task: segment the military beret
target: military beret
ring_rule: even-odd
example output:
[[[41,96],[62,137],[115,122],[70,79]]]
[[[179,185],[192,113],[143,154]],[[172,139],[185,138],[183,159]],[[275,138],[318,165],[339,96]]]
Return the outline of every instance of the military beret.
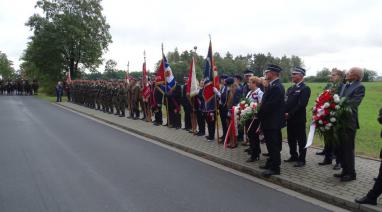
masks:
[[[268,64],[266,69],[265,72],[272,71],[279,73],[282,71],[282,68],[276,65],[272,64]]]
[[[234,79],[231,77],[229,77],[225,79],[225,82],[227,86],[229,86],[233,84],[234,83]]]
[[[304,76],[305,76],[306,72],[306,70],[300,67],[295,67],[292,72],[292,74],[300,74]]]

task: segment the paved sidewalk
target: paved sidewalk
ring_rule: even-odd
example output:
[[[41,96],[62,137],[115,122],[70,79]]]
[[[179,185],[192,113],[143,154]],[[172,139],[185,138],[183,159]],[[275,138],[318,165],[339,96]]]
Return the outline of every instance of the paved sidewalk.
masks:
[[[195,136],[183,130],[178,130],[172,129],[162,126],[156,126],[145,121],[128,119],[105,113],[82,106],[62,101],[59,105],[90,116],[97,119],[123,128],[133,132],[159,141],[191,153],[195,154],[224,165],[275,183],[327,202],[335,204],[342,207],[356,211],[382,211],[382,197],[378,201],[380,205],[376,206],[361,205],[354,203],[354,198],[364,196],[374,183],[373,178],[377,176],[380,162],[375,160],[356,157],[356,162],[357,180],[352,182],[342,183],[332,175],[339,172],[332,170],[332,166],[319,166],[318,163],[322,161],[324,157],[314,155],[318,150],[314,148],[309,148],[307,152],[307,163],[305,167],[301,168],[295,168],[291,163],[282,163],[281,168],[281,175],[272,177],[267,179],[260,176],[263,170],[259,169],[259,165],[265,163],[265,157],[261,157],[259,161],[252,163],[246,163],[248,156],[244,151],[245,147],[240,146],[235,149],[226,149],[215,142],[209,142],[203,137]],[[286,143],[283,143],[282,159],[287,159],[289,156],[289,149]],[[266,146],[262,145],[262,151],[266,153]]]

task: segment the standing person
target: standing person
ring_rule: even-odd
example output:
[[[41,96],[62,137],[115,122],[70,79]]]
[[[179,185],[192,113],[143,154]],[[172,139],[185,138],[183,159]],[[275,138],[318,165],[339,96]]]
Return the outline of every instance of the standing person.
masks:
[[[62,82],[60,81],[59,80],[55,88],[56,94],[56,102],[62,102],[63,88]]]
[[[139,105],[140,88],[137,84],[137,81],[134,79],[132,79],[131,95],[132,111],[132,117],[134,120],[139,119],[140,116]]]
[[[249,142],[250,146],[249,153],[252,156],[245,162],[253,162],[259,160],[260,153],[261,153],[259,136],[257,131],[259,127],[260,122],[257,117],[255,117],[251,120],[247,120],[245,124],[247,131],[247,135]],[[261,84],[261,79],[257,77],[253,76],[249,78],[248,83],[248,88],[250,89],[247,94],[246,97],[250,102],[257,103],[259,107],[259,105],[262,101],[263,93],[259,87]]]
[[[180,129],[181,127],[181,107],[180,109],[181,103],[181,93],[182,93],[180,85],[177,82],[174,89],[170,91],[168,98],[169,103],[168,106],[169,114],[171,114],[170,117],[170,122],[172,126],[171,127],[176,129]]]
[[[199,87],[200,85],[200,89],[198,95],[194,97],[196,97],[196,99],[194,107],[197,111],[196,112],[197,116],[198,132],[196,135],[199,136],[204,136],[205,134],[205,126],[206,120],[204,110],[205,112],[205,104],[203,94],[204,84],[204,80],[200,80]]]
[[[227,123],[230,123],[232,118],[234,118],[234,114],[231,114],[231,111],[232,107],[238,105],[242,96],[241,95],[242,90],[241,89],[238,84],[234,83],[234,79],[229,77],[225,81],[228,88],[227,99],[226,108],[227,106],[227,116],[226,114],[227,119]],[[237,146],[236,139],[232,137],[235,136],[231,133],[230,141],[232,141],[226,146],[229,148],[236,148]]]
[[[282,148],[282,139],[281,128],[285,126],[284,111],[284,101],[285,91],[283,86],[279,78],[280,73],[282,70],[279,66],[271,64],[267,66],[267,68],[264,73],[266,78],[269,82],[269,86],[263,97],[261,106],[259,110],[258,114],[262,127],[269,155],[265,165],[259,167],[262,169],[268,169],[262,173],[264,177],[269,177],[272,175],[279,175],[280,171],[281,157],[280,152]]]
[[[367,195],[361,198],[359,198],[355,199],[355,202],[361,204],[367,204],[376,205],[377,203],[377,199],[382,193],[382,162],[379,169],[379,172],[374,184],[373,188],[369,191]],[[380,124],[382,124],[382,107],[379,111],[379,115],[378,119],[377,119]],[[381,148],[380,155],[380,159],[382,159],[382,150]],[[380,135],[382,139],[382,129]]]
[[[124,82],[120,82],[119,87],[119,103],[120,117],[125,117],[125,113],[127,100],[127,92],[128,92],[126,87],[126,83]]]
[[[248,69],[244,71],[244,77],[243,82],[244,80],[243,91],[243,96],[245,97],[251,89],[250,87],[250,83],[249,79],[253,76],[254,76],[254,72]]]
[[[341,169],[340,160],[339,144],[335,144],[331,141],[325,141],[324,144],[324,148],[322,152],[317,152],[316,155],[323,155],[325,156],[323,162],[317,163],[320,165],[328,165],[332,164],[332,161],[335,156],[335,158],[336,162],[334,167],[332,169],[337,170]],[[326,90],[329,89],[335,89],[333,93],[339,94],[343,84],[343,81],[345,77],[345,73],[342,71],[338,69],[334,68],[331,72],[329,80],[329,82],[324,89]]]
[[[304,83],[305,69],[296,66],[292,72],[292,82],[295,84],[289,88],[286,93],[285,112],[285,118],[287,122],[288,143],[290,151],[290,158],[283,161],[288,162],[297,162],[293,167],[301,167],[305,166],[306,160],[306,148],[305,148],[307,140],[306,133],[306,107],[308,103],[310,97],[311,91],[309,87]],[[297,144],[298,146],[298,153],[297,150]]]
[[[154,80],[153,87],[153,104],[152,102],[154,113],[154,125],[162,125],[163,123],[162,105],[163,103],[163,94],[160,89],[155,85],[155,81]]]
[[[363,98],[365,95],[365,88],[361,82],[363,75],[362,69],[357,67],[353,67],[347,72],[345,80],[346,78],[347,84],[343,85],[340,93],[340,97],[346,97],[348,103],[351,109],[352,114],[350,126],[342,131],[337,133],[341,136],[339,136],[339,141],[341,156],[340,160],[342,168],[342,172],[338,174],[334,174],[335,177],[341,178],[341,181],[345,182],[354,180],[356,179],[355,162],[355,142],[356,130],[359,129],[358,114],[358,107],[361,103]]]
[[[182,88],[182,93],[181,100],[183,108],[184,114],[184,119],[185,125],[184,130],[186,130],[188,131],[192,129],[191,118],[192,108],[191,101],[191,97],[187,95],[187,87],[188,77],[184,77],[183,80],[184,84]]]
[[[222,137],[220,138],[219,139],[219,143],[223,143],[227,133],[228,128],[227,121],[227,115],[228,111],[226,103],[227,103],[227,98],[228,88],[225,81],[228,77],[227,75],[223,74],[222,74],[220,78],[220,83],[221,87],[220,92],[221,94],[219,100],[219,113],[222,127],[223,133]]]

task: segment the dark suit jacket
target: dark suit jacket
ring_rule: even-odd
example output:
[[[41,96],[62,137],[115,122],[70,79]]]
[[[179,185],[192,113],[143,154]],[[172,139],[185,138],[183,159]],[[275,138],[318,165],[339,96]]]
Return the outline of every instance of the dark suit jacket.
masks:
[[[358,112],[358,107],[361,103],[363,98],[365,95],[365,88],[360,81],[355,81],[347,88],[346,89],[346,84],[343,84],[341,89],[340,96],[342,97],[346,97],[349,104],[351,108],[353,114],[352,119],[353,123],[352,128],[355,129],[359,129]]]
[[[272,83],[264,94],[262,100],[262,101],[258,115],[263,129],[266,130],[278,130],[285,126],[284,112],[285,110],[284,100],[285,92],[284,88],[279,79],[278,79]]]
[[[288,113],[289,117],[288,121],[287,119],[288,124],[301,123],[305,123],[306,121],[306,107],[308,103],[310,97],[311,91],[309,87],[307,86],[302,82],[303,83],[300,83],[298,87],[295,85],[289,88],[288,89],[286,93],[285,113]]]

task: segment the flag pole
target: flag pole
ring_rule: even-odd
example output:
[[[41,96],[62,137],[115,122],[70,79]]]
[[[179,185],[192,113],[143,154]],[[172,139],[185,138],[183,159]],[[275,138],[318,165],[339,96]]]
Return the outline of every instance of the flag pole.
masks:
[[[166,107],[167,115],[166,113],[167,119],[167,127],[170,127],[169,122],[169,105],[168,105],[169,103],[167,93],[167,81],[165,72],[166,72],[164,69],[164,74],[165,90]],[[161,44],[162,54],[162,60],[163,62],[164,50],[163,43]],[[162,63],[163,66],[166,66],[164,65],[166,64]]]
[[[214,100],[215,102],[214,106],[215,112],[214,111],[215,115],[215,121],[217,137],[217,143],[219,143],[219,127],[218,120],[219,112],[217,106],[217,101],[216,94],[214,94],[215,96]],[[215,65],[214,63],[211,63],[212,67],[211,66],[212,70],[213,81],[213,85],[214,89],[216,87],[215,84],[215,78],[214,74],[215,75],[214,71]],[[211,49],[211,62],[213,59],[213,53]],[[211,42],[211,34],[209,34],[210,44]],[[211,48],[212,50],[212,45]]]

